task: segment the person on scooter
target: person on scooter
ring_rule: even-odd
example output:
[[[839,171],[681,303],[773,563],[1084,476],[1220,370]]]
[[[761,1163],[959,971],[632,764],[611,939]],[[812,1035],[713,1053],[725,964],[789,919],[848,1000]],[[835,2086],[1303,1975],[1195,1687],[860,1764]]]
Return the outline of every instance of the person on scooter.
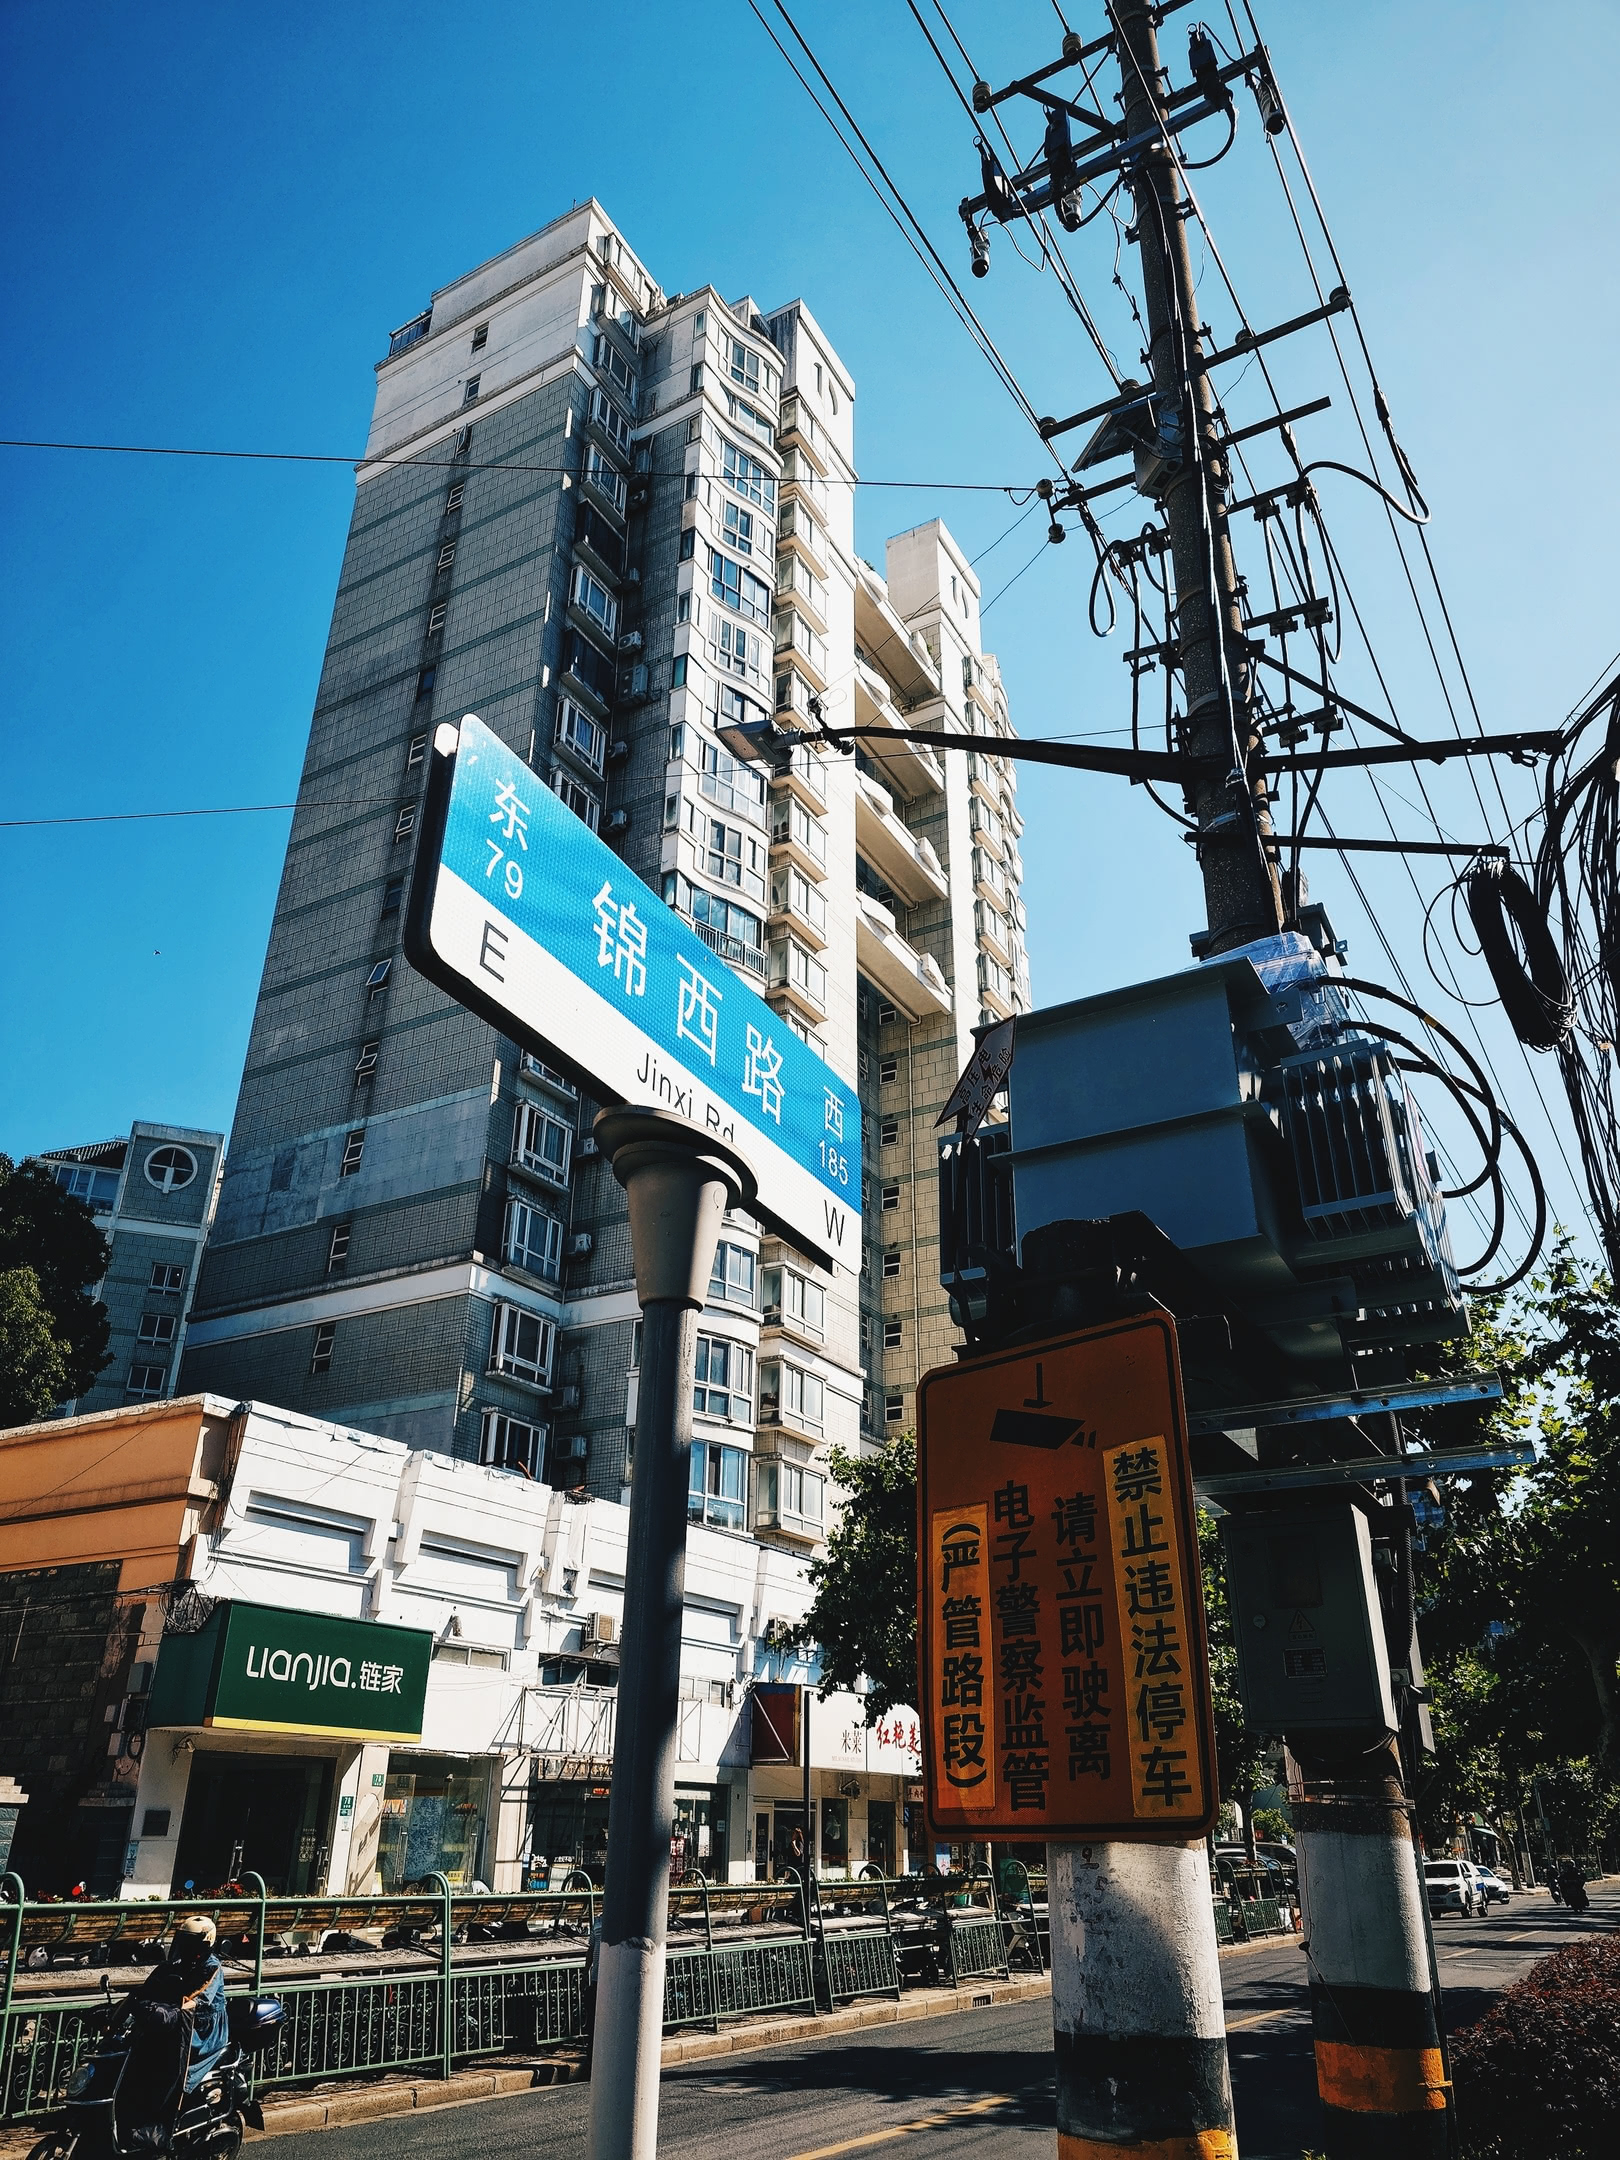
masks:
[[[135,2018],[136,2048],[120,2097],[120,2111],[132,2149],[161,2150],[185,2096],[199,2087],[230,2042],[222,1968],[213,1953],[216,1931],[214,1921],[194,1913],[177,1924],[168,1957],[128,1999]]]

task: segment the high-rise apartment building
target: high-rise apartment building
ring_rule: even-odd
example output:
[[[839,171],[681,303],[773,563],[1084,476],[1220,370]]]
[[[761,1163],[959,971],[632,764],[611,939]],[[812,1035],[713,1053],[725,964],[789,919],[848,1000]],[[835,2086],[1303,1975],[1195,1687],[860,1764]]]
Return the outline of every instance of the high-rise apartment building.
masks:
[[[825,1456],[909,1422],[914,1382],[953,1337],[937,1278],[935,1117],[972,1045],[972,1026],[1028,1004],[1013,773],[993,747],[1009,726],[995,662],[979,648],[977,580],[937,521],[892,539],[883,576],[854,554],[854,385],[808,309],[661,291],[593,201],[449,286],[390,340],[357,496],[221,1195],[188,1342],[185,1386],[264,1400],[620,1499],[630,1477],[636,1413],[638,1314],[622,1195],[589,1137],[594,1105],[413,974],[399,948],[427,744],[435,720],[475,711],[862,1095],[867,1169],[864,1264],[827,1275],[741,1217],[727,1222],[699,1335],[692,1518],[813,1545],[825,1520]],[[852,758],[807,741],[782,780],[729,754],[719,730],[767,714],[809,728],[817,705],[833,720],[953,727],[974,739],[970,758],[870,742]]]

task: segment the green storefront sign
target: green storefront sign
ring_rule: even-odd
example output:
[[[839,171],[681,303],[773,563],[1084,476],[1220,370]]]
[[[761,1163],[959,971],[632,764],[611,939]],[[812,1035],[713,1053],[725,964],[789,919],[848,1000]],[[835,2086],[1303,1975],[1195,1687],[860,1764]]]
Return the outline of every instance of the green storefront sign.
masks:
[[[433,1637],[427,1631],[229,1601],[220,1603],[197,1634],[166,1637],[161,1648],[148,1719],[152,1726],[188,1725],[252,1731],[312,1732],[372,1741],[409,1742],[419,1740]]]

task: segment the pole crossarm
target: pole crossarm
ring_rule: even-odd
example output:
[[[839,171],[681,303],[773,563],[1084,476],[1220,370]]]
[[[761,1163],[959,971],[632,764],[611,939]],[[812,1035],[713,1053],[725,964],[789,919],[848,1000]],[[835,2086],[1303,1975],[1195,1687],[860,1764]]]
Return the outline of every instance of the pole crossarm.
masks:
[[[1273,1427],[1400,1412],[1419,1408],[1500,1400],[1503,1390],[1498,1374],[1485,1372],[1463,1382],[1418,1382],[1388,1390],[1363,1390],[1189,1411],[1189,1432],[1195,1436],[1261,1427]]]
[[[1489,1448],[1382,1456],[1273,1469],[1194,1476],[1194,1491],[1199,1498],[1219,1502],[1251,1495],[1338,1485],[1364,1484],[1397,1479],[1421,1481],[1433,1478],[1523,1466],[1536,1460],[1533,1444],[1525,1442]]]

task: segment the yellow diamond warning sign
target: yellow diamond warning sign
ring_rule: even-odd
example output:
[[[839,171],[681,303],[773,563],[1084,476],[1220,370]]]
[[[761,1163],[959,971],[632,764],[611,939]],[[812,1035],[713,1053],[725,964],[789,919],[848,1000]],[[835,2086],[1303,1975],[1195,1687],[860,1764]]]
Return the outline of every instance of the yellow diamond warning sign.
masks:
[[[1212,1826],[1217,1802],[1212,1721],[1191,1478],[1173,1322],[1156,1313],[930,1372],[919,1386],[920,1699],[929,1826],[940,1837],[1195,1838]]]

